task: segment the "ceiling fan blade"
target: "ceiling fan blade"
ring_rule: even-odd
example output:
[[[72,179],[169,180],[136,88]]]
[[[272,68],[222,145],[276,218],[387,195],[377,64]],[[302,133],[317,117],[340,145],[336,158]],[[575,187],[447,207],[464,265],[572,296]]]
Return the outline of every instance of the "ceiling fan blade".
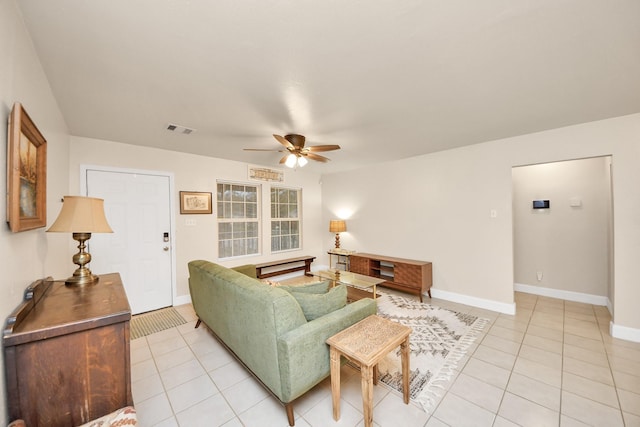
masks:
[[[288,154],[284,156],[280,159],[279,164],[284,164],[286,161],[289,155],[290,154]]]
[[[293,144],[292,144],[288,141],[282,136],[274,134],[273,133],[274,138],[284,146],[288,149],[292,149],[294,148]]]
[[[319,145],[315,146],[310,146],[305,149],[311,152],[321,152],[337,150],[341,148],[339,145]]]
[[[313,160],[319,161],[322,162],[329,162],[327,161],[331,160],[326,157],[316,154],[309,152],[308,153],[304,153],[303,155]]]

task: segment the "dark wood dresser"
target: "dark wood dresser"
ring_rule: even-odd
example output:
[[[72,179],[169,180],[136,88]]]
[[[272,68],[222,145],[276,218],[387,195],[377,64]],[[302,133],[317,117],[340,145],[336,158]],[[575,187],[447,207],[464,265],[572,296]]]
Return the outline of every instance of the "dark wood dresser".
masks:
[[[26,289],[24,300],[7,319],[3,338],[9,420],[23,419],[29,427],[77,426],[133,403],[130,379],[130,328],[131,311],[119,273],[101,275],[97,284],[82,288],[65,286],[64,282],[54,281],[49,278],[35,282]]]

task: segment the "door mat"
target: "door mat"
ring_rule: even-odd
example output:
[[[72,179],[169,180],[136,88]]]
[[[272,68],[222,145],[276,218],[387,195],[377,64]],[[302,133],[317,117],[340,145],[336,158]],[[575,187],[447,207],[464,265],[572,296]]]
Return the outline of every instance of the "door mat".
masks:
[[[168,307],[150,312],[132,316],[130,331],[130,338],[132,340],[181,325],[188,322],[172,307]]]
[[[445,389],[458,363],[464,356],[471,345],[490,320],[467,314],[461,313],[402,297],[386,293],[378,299],[378,315],[411,327],[413,331],[410,336],[410,399],[421,406],[427,413],[431,410]],[[402,376],[400,352],[399,348],[378,363],[379,381],[398,392],[402,393]]]

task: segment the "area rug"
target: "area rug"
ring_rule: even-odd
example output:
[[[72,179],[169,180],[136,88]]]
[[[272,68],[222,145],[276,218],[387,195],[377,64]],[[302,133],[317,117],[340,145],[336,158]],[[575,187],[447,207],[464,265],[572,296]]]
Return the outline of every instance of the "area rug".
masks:
[[[130,328],[130,338],[132,340],[187,323],[185,319],[172,307],[161,309],[150,312],[132,316]]]
[[[410,399],[421,406],[426,412],[430,411],[444,390],[458,364],[484,327],[488,324],[489,320],[466,314],[453,311],[395,295],[384,293],[378,300],[378,314],[389,319],[411,327],[413,331],[410,336]],[[380,376],[379,381],[396,391],[402,394],[402,374],[399,348],[387,356],[378,366]]]

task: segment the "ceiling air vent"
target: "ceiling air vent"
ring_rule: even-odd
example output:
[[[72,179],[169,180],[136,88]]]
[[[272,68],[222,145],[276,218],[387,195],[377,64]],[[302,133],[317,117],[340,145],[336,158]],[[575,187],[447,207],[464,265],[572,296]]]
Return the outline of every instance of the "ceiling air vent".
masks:
[[[195,129],[188,128],[180,125],[172,124],[168,124],[166,129],[170,131],[178,133],[187,135],[192,133],[195,132]]]

